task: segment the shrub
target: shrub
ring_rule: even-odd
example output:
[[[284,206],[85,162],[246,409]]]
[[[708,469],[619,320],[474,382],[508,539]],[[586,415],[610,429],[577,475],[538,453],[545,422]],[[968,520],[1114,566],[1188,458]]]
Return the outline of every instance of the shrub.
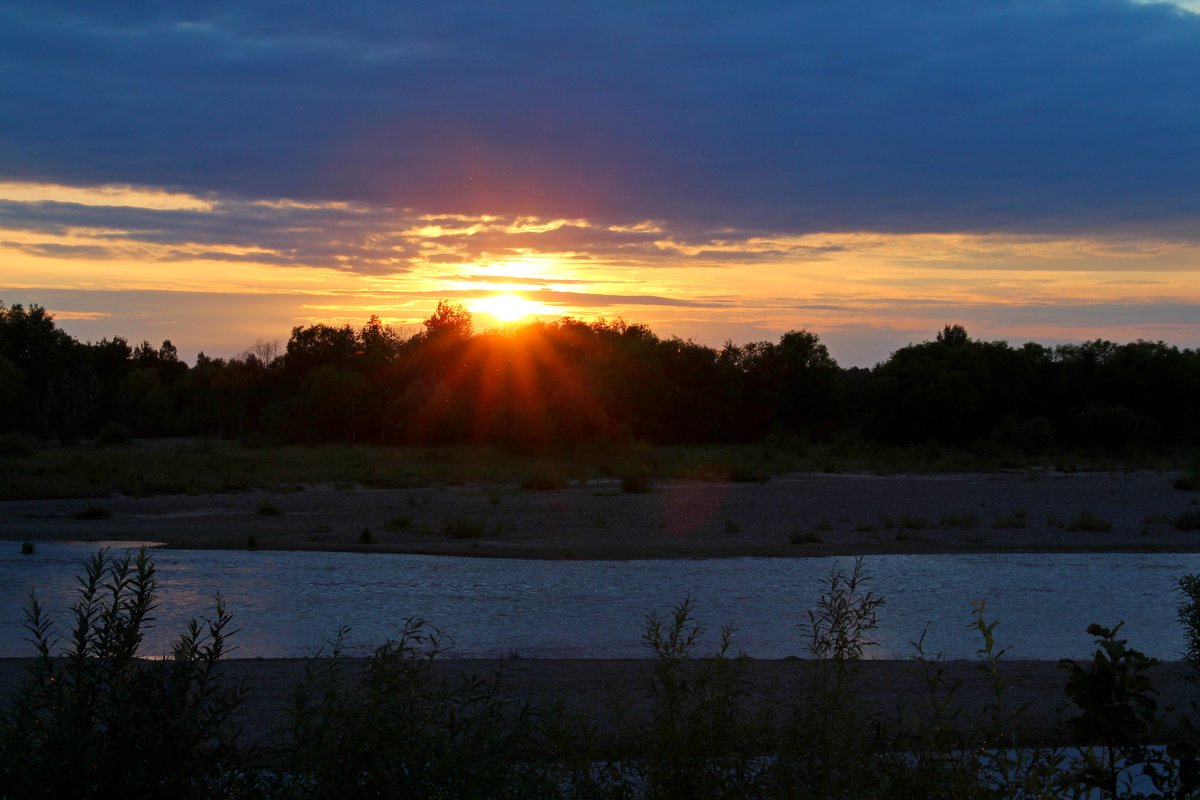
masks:
[[[621,484],[622,492],[629,494],[644,494],[653,492],[653,483],[646,475],[639,473],[634,474],[628,474],[621,477]]]
[[[793,531],[789,537],[789,543],[793,545],[816,543],[822,543],[823,539],[816,531]]]
[[[1109,532],[1112,528],[1111,523],[1092,512],[1088,511],[1082,511],[1069,525],[1067,529],[1071,531],[1100,532]]]
[[[96,438],[96,444],[101,447],[114,446],[128,443],[132,439],[132,434],[126,426],[116,421],[107,423],[99,429]]]
[[[772,797],[861,797],[889,795],[887,773],[894,765],[888,758],[880,729],[855,686],[861,659],[874,644],[872,636],[878,625],[878,613],[886,601],[869,589],[870,577],[859,557],[849,574],[836,564],[823,581],[824,592],[798,628],[813,663],[803,674],[799,701],[781,721],[778,737],[778,757],[767,769]]]
[[[260,504],[257,514],[264,516],[280,516],[284,514],[283,510],[274,504],[268,501],[265,501]]]
[[[730,471],[730,477],[732,481],[740,483],[765,483],[769,481],[771,477],[770,473],[761,468],[743,464],[735,464]]]
[[[692,622],[692,600],[687,596],[665,620],[652,612],[647,618],[643,639],[655,658],[650,687],[651,712],[637,748],[644,756],[635,768],[644,783],[648,797],[750,797],[760,795],[764,774],[758,763],[768,731],[767,718],[747,708],[745,683],[746,663],[744,656],[732,657],[732,627],[722,628],[717,652],[709,658],[696,659],[691,654],[702,628]]]
[[[1024,529],[1027,525],[1027,513],[1023,510],[1019,510],[1009,514],[1001,515],[996,517],[993,521],[992,527],[995,529]]]
[[[1189,531],[1200,530],[1200,511],[1194,509],[1182,512],[1174,519],[1173,524],[1176,529],[1183,531]]]
[[[964,513],[943,516],[939,523],[940,527],[966,530],[976,528],[980,526],[980,520],[978,516],[972,513]]]
[[[1144,765],[1160,760],[1144,745],[1148,738],[1158,733],[1160,726],[1156,692],[1146,672],[1158,661],[1126,646],[1127,640],[1115,638],[1122,626],[1119,622],[1112,630],[1096,624],[1088,626],[1087,632],[1096,637],[1098,648],[1091,663],[1084,666],[1066,658],[1058,663],[1070,673],[1065,692],[1081,712],[1069,721],[1078,743],[1099,746],[1098,754],[1090,748],[1083,750],[1081,767],[1075,782],[1089,790],[1096,789],[1115,799],[1123,779],[1136,772],[1147,772]]]
[[[443,524],[443,535],[456,539],[476,539],[482,537],[485,531],[486,525],[484,521],[461,517],[447,518]]]
[[[106,508],[96,505],[89,505],[89,506],[73,515],[75,519],[82,520],[101,520],[110,518],[112,515],[112,511]]]
[[[193,620],[172,646],[170,659],[160,663],[140,661],[137,653],[154,606],[156,577],[145,548],[134,557],[113,558],[103,549],[85,564],[65,651],[57,653],[54,626],[31,593],[24,624],[36,652],[29,679],[0,717],[0,797],[149,797],[202,798],[243,794],[249,789],[248,773],[243,769],[230,716],[242,698],[242,691],[219,686],[215,667],[227,648],[231,619],[218,595],[214,619],[201,623]]]
[[[403,515],[398,515],[391,518],[385,522],[384,527],[389,531],[395,532],[410,529],[413,525],[411,518]]]
[[[341,653],[347,630],[340,631],[327,658],[313,657],[308,666],[306,679],[295,695],[283,778],[286,796],[332,798],[390,797],[419,798],[549,796],[548,788],[534,753],[535,718],[529,705],[506,702],[500,694],[501,678],[470,675],[458,680],[435,673],[432,666],[448,643],[440,631],[422,620],[408,619],[397,636],[375,649],[356,681],[351,678]]]
[[[545,471],[540,471],[529,474],[521,480],[520,485],[522,489],[537,491],[551,491],[563,489],[568,485],[567,479],[556,473]]]
[[[1188,473],[1183,473],[1176,477],[1173,483],[1173,487],[1178,490],[1187,491],[1196,491],[1200,490],[1200,472],[1192,472]]]
[[[34,454],[34,449],[32,444],[26,437],[13,434],[4,434],[0,436],[0,458],[31,458]]]

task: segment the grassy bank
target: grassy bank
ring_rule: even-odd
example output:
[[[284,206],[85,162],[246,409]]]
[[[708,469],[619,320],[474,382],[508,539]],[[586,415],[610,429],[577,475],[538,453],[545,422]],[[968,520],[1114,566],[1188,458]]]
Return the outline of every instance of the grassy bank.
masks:
[[[276,446],[201,439],[151,439],[106,446],[89,443],[70,447],[9,437],[0,444],[0,500],[222,493],[320,483],[377,488],[407,488],[478,481],[509,483],[532,489],[554,488],[592,479],[617,478],[632,492],[646,480],[681,478],[713,480],[759,481],[790,472],[834,472],[923,473],[1006,470],[1195,469],[1196,457],[1188,452],[1114,456],[1088,452],[1067,452],[1035,456],[1006,452],[972,452],[934,446],[888,447],[853,441],[811,443],[795,438],[779,438],[752,445],[699,446],[595,445],[540,452],[523,452],[491,447],[401,447],[362,445]]]

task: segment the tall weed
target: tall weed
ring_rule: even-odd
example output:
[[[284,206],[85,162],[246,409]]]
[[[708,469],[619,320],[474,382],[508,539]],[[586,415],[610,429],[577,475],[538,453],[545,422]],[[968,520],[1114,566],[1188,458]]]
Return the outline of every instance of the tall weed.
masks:
[[[449,643],[440,630],[419,619],[408,619],[396,637],[377,647],[357,676],[341,654],[347,628],[338,633],[329,656],[314,658],[294,700],[287,752],[287,770],[277,795],[289,798],[341,798],[386,797],[420,798],[525,797],[551,796],[547,771],[539,767],[535,735],[539,725],[531,706],[506,700],[501,691],[501,677],[469,675],[456,681],[431,668]]]
[[[696,660],[692,653],[702,629],[692,621],[692,603],[690,596],[676,606],[666,620],[655,613],[649,614],[643,639],[654,657],[654,671],[650,687],[652,708],[637,749],[642,757],[637,769],[644,784],[645,798],[760,797],[763,776],[760,761],[765,748],[768,718],[748,706],[745,685],[746,663],[744,655],[732,656],[732,627],[722,628],[717,652],[708,658]]]
[[[779,723],[775,759],[769,773],[772,796],[859,797],[886,792],[894,764],[883,730],[857,692],[858,667],[865,653],[876,643],[871,637],[878,624],[878,613],[886,601],[868,588],[871,578],[859,557],[848,574],[836,563],[825,579],[825,590],[798,629],[812,659],[801,679],[799,700]]]
[[[227,651],[232,619],[218,596],[213,620],[191,622],[173,645],[170,658],[160,664],[137,658],[145,627],[151,625],[157,581],[154,568],[144,548],[135,556],[114,557],[103,549],[85,564],[69,632],[64,641],[32,593],[25,614],[25,628],[36,651],[29,680],[0,717],[0,797],[144,797],[205,798],[252,792],[255,783],[244,768],[231,715],[243,692],[217,682],[216,664]]]

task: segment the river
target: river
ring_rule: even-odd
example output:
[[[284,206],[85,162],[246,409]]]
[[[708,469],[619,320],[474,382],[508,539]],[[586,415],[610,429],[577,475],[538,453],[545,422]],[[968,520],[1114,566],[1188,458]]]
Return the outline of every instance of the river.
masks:
[[[696,621],[705,629],[696,654],[712,652],[721,625],[735,625],[734,648],[761,659],[807,654],[798,626],[821,594],[823,581],[835,567],[849,571],[853,558],[757,558],[622,561],[535,561],[406,555],[311,552],[185,550],[153,549],[159,584],[158,605],[141,653],[162,655],[189,618],[212,615],[214,594],[220,591],[236,623],[233,657],[309,656],[342,625],[351,626],[350,653],[365,654],[410,617],[421,617],[442,628],[455,642],[449,655],[584,658],[640,657],[649,654],[642,640],[647,612],[665,615],[686,596],[692,596]],[[1034,554],[894,555],[866,557],[870,589],[886,598],[869,658],[905,658],[914,654],[912,643],[925,632],[926,654],[957,658],[974,658],[982,640],[968,629],[974,600],[986,600],[987,618],[1000,620],[995,636],[1011,658],[1051,659],[1088,656],[1094,646],[1086,625],[1123,622],[1130,645],[1162,659],[1180,658],[1185,639],[1176,618],[1178,576],[1200,571],[1200,554]],[[18,542],[0,542],[0,657],[31,655],[21,622],[29,591],[65,626],[83,561],[97,550],[96,543],[38,542],[33,555],[22,555]],[[114,543],[112,553],[121,553],[129,543]]]

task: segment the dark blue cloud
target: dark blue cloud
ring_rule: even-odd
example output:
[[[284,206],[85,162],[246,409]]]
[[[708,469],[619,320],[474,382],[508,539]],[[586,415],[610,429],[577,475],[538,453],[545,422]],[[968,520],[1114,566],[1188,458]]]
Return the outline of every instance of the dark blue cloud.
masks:
[[[1200,228],[1200,17],[1169,6],[1098,0],[998,0],[901,4],[885,0],[790,3],[492,3],[299,5],[288,3],[116,3],[87,8],[38,0],[0,6],[0,107],[10,110],[0,134],[0,177],[75,182],[129,182],[252,197],[357,200],[437,213],[468,212],[578,216],[617,222],[654,218],[686,231],[728,226],[766,231],[870,230],[1186,233]]]

